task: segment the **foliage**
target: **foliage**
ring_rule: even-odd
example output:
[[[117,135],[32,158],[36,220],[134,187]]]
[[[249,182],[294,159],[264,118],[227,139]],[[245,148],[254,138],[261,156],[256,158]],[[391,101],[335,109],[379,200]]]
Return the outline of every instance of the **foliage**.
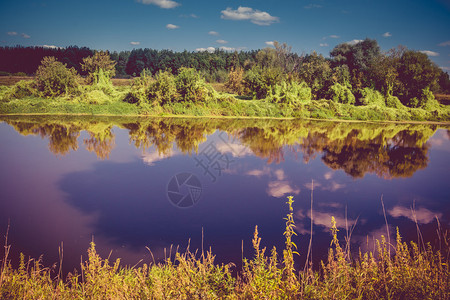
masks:
[[[235,93],[241,96],[244,92],[244,87],[245,89],[243,82],[244,70],[240,68],[236,69],[232,68],[229,73],[227,82],[225,84],[226,87]]]
[[[352,93],[351,89],[338,83],[334,83],[330,88],[328,92],[332,100],[338,103],[347,104],[354,104],[355,102],[355,97]]]
[[[366,38],[365,40],[352,44],[345,43],[337,45],[330,53],[332,60],[333,66],[347,65],[352,78],[350,83],[355,88],[362,88],[370,86],[370,83],[373,78],[373,70],[377,63],[381,55],[377,41]]]
[[[311,87],[313,96],[315,99],[326,98],[326,93],[332,83],[330,78],[331,74],[331,70],[330,63],[320,54],[319,56],[315,51],[311,55],[307,55],[304,59],[298,73],[299,78],[307,83]]]
[[[400,109],[404,109],[405,107],[396,96],[392,96],[388,95],[386,98],[386,106],[392,108]]]
[[[208,87],[205,82],[201,77],[199,73],[195,69],[189,68],[181,68],[180,71],[175,80],[177,91],[180,96],[180,100],[185,101],[202,102],[207,100],[212,92],[212,88]]]
[[[426,89],[432,90],[437,88],[437,82],[439,74],[439,69],[429,58],[426,54],[419,52],[409,50],[404,52],[400,60],[400,64],[398,69],[399,77],[401,84],[397,93],[401,101],[406,105],[412,107],[422,106],[422,101],[424,98],[423,90]]]
[[[167,71],[163,72],[161,71],[156,74],[155,78],[146,89],[146,100],[150,103],[157,105],[164,105],[171,102],[174,102],[178,96],[177,92],[176,79],[172,74]]]
[[[74,68],[68,69],[65,64],[59,62],[53,57],[44,57],[36,73],[36,80],[37,88],[41,95],[48,98],[72,94],[79,94],[79,86],[77,80],[77,74]]]
[[[385,106],[385,99],[382,94],[378,91],[374,90],[370,88],[364,88],[361,92],[362,97],[358,101],[363,105],[370,105]]]
[[[131,85],[129,93],[125,99],[126,102],[133,103],[137,103],[146,102],[148,101],[147,96],[147,91],[150,86],[151,85],[153,80],[151,74],[148,74],[144,69],[140,75],[140,76],[134,79]]]
[[[269,94],[266,98],[271,102],[275,103],[286,104],[292,107],[297,107],[301,103],[309,102],[312,96],[311,92],[311,88],[309,88],[305,82],[299,83],[294,81],[290,82],[282,81],[281,84],[277,84],[271,89]]]
[[[111,78],[115,76],[115,68],[116,62],[111,59],[109,53],[104,51],[98,51],[94,53],[94,55],[89,57],[83,58],[83,62],[81,65],[82,70],[87,73],[86,82],[88,84],[93,84],[98,83],[99,79],[98,77],[101,70],[103,76],[106,77]]]
[[[268,68],[262,69],[258,67],[255,67],[245,73],[244,78],[244,86],[254,98],[259,99],[263,99],[267,97],[275,86],[283,81],[284,76],[281,69],[275,68]]]
[[[36,84],[34,81],[27,81],[24,80],[20,81],[10,88],[6,95],[5,94],[5,99],[21,99],[27,97],[38,95]]]

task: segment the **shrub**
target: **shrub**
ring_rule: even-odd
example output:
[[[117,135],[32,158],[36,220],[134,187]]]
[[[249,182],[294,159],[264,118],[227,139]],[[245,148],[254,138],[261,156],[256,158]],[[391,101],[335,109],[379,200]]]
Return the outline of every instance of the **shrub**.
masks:
[[[92,87],[97,90],[101,90],[104,94],[111,95],[112,95],[114,91],[114,87],[110,78],[107,72],[106,72],[101,68],[100,68],[92,74],[92,76],[94,80],[92,84]]]
[[[82,101],[87,103],[90,104],[106,104],[111,102],[110,97],[107,95],[101,90],[94,89],[92,90],[86,91],[86,92],[82,94],[81,99]]]
[[[290,82],[283,81],[281,84],[276,84],[274,88],[270,92],[268,98],[270,102],[287,104],[292,107],[298,106],[302,102],[309,102],[312,97],[311,88],[309,88],[305,82],[299,83],[294,81]]]
[[[336,83],[330,87],[329,92],[330,95],[332,100],[339,103],[348,104],[354,104],[355,102],[355,97],[352,93],[350,88],[346,86],[342,85],[338,83]]]
[[[383,96],[380,92],[370,88],[367,87],[363,89],[362,88],[361,93],[362,97],[358,100],[360,101],[362,105],[370,105],[385,106],[385,100]]]
[[[36,82],[27,80],[23,80],[18,82],[13,86],[10,89],[7,93],[5,98],[9,99],[16,98],[14,99],[19,99],[35,95],[39,94],[38,93],[36,86]]]
[[[23,77],[27,76],[27,74],[23,72],[16,72],[18,73],[13,73],[12,76]]]
[[[53,97],[71,94],[79,94],[79,86],[77,80],[77,74],[74,68],[68,69],[65,64],[57,61],[55,57],[44,57],[36,73],[36,81],[37,87],[42,97]]]
[[[271,92],[271,91],[277,84],[281,84],[284,79],[284,76],[281,69],[275,68],[267,68],[263,69],[256,67],[246,72],[244,79],[244,85],[247,90],[253,97],[253,98],[262,99],[266,98]]]
[[[91,84],[95,83],[95,77],[98,73],[101,68],[105,76],[111,78],[115,76],[115,67],[116,63],[110,57],[108,52],[102,51],[97,51],[94,55],[89,57],[83,58],[83,62],[81,65],[83,71],[87,72],[86,83]]]
[[[146,101],[154,102],[153,104],[163,105],[174,101],[177,95],[177,89],[175,77],[170,72],[166,71],[159,71],[156,76],[154,81],[149,84],[146,90]]]
[[[153,79],[152,79],[151,75],[144,70],[144,71],[141,72],[140,76],[134,79],[132,85],[131,83],[130,91],[126,98],[125,99],[126,102],[133,103],[140,103],[147,102],[147,91],[148,87],[152,84]]]
[[[388,95],[386,98],[386,106],[389,107],[399,109],[404,109],[405,107],[396,96]]]
[[[207,86],[205,82],[201,77],[199,73],[195,69],[189,68],[181,68],[175,80],[176,86],[177,91],[180,97],[179,99],[183,101],[205,101],[208,97],[209,92]]]
[[[239,95],[243,95],[245,87],[243,82],[244,70],[241,68],[234,69],[234,68],[229,72],[227,81],[224,85],[235,93]]]

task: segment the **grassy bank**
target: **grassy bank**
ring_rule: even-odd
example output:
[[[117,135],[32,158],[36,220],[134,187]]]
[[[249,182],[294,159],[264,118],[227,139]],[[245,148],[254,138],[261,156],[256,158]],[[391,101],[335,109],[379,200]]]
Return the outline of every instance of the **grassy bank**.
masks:
[[[450,107],[439,104],[430,92],[420,107],[414,108],[405,106],[395,97],[384,97],[381,93],[368,89],[361,91],[365,96],[359,100],[359,104],[343,101],[338,97],[332,100],[311,100],[311,89],[303,83],[286,83],[269,88],[267,95],[260,99],[231,94],[222,86],[207,84],[194,69],[183,69],[179,75],[175,76],[167,72],[158,73],[154,78],[144,74],[134,80],[131,85],[126,85],[127,80],[114,84],[104,72],[94,73],[95,81],[88,85],[83,84],[82,79],[71,75],[63,75],[69,78],[73,77],[70,82],[55,85],[52,80],[57,79],[48,79],[39,85],[39,80],[21,81],[11,86],[0,86],[0,114],[52,114],[56,115],[67,114],[133,116],[158,116],[249,117],[321,119],[336,120],[403,121],[428,121],[445,122],[450,121]],[[58,64],[51,60],[48,64]],[[62,67],[62,72],[70,72]]]
[[[104,94],[99,94],[97,99],[95,93],[89,93],[82,97],[60,97],[53,99],[47,99],[28,96],[20,99],[0,99],[0,114],[44,114],[61,115],[68,114],[134,116],[167,116],[172,115],[189,117],[194,116],[216,116],[287,118],[309,118],[333,120],[408,121],[429,121],[446,122],[450,121],[450,106],[440,106],[430,110],[419,108],[406,108],[401,109],[382,107],[376,105],[360,106],[337,103],[330,100],[311,100],[310,102],[293,107],[270,102],[263,100],[250,100],[240,99],[232,95],[222,93],[220,98],[204,103],[171,103],[160,106],[134,104],[123,101],[126,95],[126,86],[122,91],[113,96],[104,97]],[[4,95],[12,88],[0,87],[0,92]]]
[[[269,299],[448,299],[450,295],[448,256],[448,241],[438,226],[438,233],[443,250],[413,243],[409,245],[403,242],[398,231],[395,245],[389,245],[384,238],[377,242],[377,251],[352,256],[346,244],[339,243],[336,222],[331,219],[331,243],[327,261],[323,262],[319,270],[315,270],[309,264],[302,270],[294,270],[294,262],[298,254],[309,256],[305,249],[296,249],[295,225],[293,219],[292,197],[288,197],[289,212],[286,219],[285,240],[285,249],[280,253],[274,248],[270,250],[261,247],[257,226],[253,238],[254,258],[243,260],[243,269],[236,276],[232,274],[234,264],[222,265],[214,264],[214,255],[210,252],[204,253],[190,252],[170,254],[163,263],[152,263],[129,267],[120,266],[120,260],[111,263],[97,254],[94,242],[88,250],[88,260],[81,264],[81,273],[70,274],[64,278],[56,265],[51,268],[41,266],[39,260],[25,260],[22,255],[18,269],[13,269],[8,260],[9,247],[6,243],[4,257],[1,263],[0,286],[0,298],[6,299]]]

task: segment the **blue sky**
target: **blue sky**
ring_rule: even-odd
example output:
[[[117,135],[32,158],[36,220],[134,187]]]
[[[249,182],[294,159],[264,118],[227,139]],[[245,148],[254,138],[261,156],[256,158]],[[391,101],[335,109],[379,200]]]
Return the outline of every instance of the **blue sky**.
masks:
[[[249,50],[267,47],[272,41],[287,42],[298,54],[316,51],[327,56],[332,48],[340,43],[369,38],[376,39],[384,51],[401,44],[413,50],[425,51],[443,70],[450,71],[450,0],[419,1],[415,0],[340,0],[243,0],[237,1],[209,0],[79,0],[75,1],[55,0],[2,0],[0,4],[0,46],[22,45],[27,46],[42,45],[63,47],[71,45],[86,46],[94,49],[127,50],[139,48],[170,49],[176,51],[193,51],[210,48],[239,49]]]

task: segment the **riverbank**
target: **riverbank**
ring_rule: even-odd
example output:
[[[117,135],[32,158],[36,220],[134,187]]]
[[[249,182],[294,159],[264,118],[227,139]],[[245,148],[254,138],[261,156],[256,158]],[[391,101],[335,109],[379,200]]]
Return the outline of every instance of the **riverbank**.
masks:
[[[375,121],[387,121],[450,122],[450,106],[437,107],[433,110],[427,110],[420,108],[408,108],[398,109],[373,105],[359,106],[337,103],[330,100],[312,100],[308,103],[302,104],[296,107],[292,107],[262,100],[249,100],[239,99],[233,95],[221,93],[222,98],[204,103],[171,103],[160,106],[155,106],[134,104],[123,101],[126,92],[122,91],[117,99],[109,99],[103,103],[90,103],[84,100],[71,97],[61,97],[54,99],[47,99],[32,97],[25,97],[20,99],[0,100],[0,114],[7,115],[19,114],[24,115],[44,114],[49,115],[96,115],[125,116],[171,116],[194,117],[225,117],[290,118],[336,120]]]
[[[292,202],[290,198],[289,205],[290,209],[286,219],[285,248],[281,253],[274,248],[270,250],[260,247],[261,239],[256,226],[253,239],[254,257],[250,259],[244,258],[242,270],[234,275],[235,267],[233,263],[219,265],[214,262],[214,254],[210,251],[192,252],[188,249],[183,253],[169,249],[164,262],[137,263],[134,267],[120,266],[120,259],[113,263],[99,256],[93,241],[88,251],[88,259],[81,263],[81,271],[64,276],[61,272],[62,254],[60,263],[49,267],[42,266],[40,260],[26,259],[22,254],[18,268],[12,268],[8,256],[10,248],[6,239],[4,255],[1,262],[0,285],[0,298],[5,299],[34,299],[38,298],[53,299],[245,299],[425,299],[448,299],[450,295],[448,249],[433,249],[429,246],[412,243],[408,245],[403,242],[398,230],[395,247],[382,236],[373,252],[361,253],[357,256],[353,256],[346,244],[339,243],[338,232],[334,218],[330,220],[332,236],[328,259],[316,271],[309,263],[301,270],[295,270],[294,262],[298,255],[309,255],[306,249],[296,249]],[[442,245],[448,245],[448,241],[438,224],[437,232]]]

